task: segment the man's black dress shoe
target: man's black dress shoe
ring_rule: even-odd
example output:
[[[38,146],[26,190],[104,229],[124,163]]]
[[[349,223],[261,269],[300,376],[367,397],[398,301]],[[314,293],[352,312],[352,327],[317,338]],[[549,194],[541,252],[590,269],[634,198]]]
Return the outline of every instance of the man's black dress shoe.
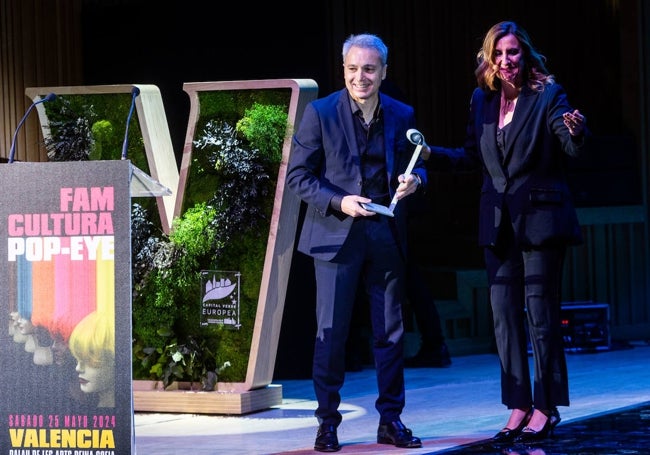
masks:
[[[336,426],[327,424],[321,424],[318,429],[316,438],[314,446],[314,450],[321,452],[335,452],[340,450],[340,447],[337,436],[337,430]]]
[[[388,424],[380,424],[378,428],[377,438],[377,442],[381,444],[391,444],[401,448],[418,448],[423,446],[420,439],[412,435],[412,431],[405,426],[400,420],[394,421]]]

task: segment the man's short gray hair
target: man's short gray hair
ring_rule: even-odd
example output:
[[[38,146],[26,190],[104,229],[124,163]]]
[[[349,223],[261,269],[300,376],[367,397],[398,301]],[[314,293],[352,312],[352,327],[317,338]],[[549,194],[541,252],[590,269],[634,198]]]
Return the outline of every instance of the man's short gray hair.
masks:
[[[384,42],[377,35],[365,33],[366,34],[351,35],[344,41],[342,52],[343,62],[351,47],[355,46],[357,47],[369,49],[374,49],[379,52],[382,65],[387,65],[388,49]]]

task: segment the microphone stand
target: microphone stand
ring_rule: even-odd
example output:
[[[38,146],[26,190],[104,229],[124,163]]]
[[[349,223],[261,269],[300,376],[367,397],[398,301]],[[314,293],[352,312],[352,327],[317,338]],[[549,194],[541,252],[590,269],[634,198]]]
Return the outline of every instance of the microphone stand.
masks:
[[[19,123],[14,132],[11,145],[9,154],[8,163],[13,163],[15,154],[17,134],[31,112],[36,105],[42,103],[56,99],[56,95],[53,93],[49,93],[45,98],[35,101],[31,104],[22,118]]]
[[[140,90],[138,87],[134,86],[132,90],[132,99],[130,109],[127,118],[126,122],[125,133],[122,150],[121,157],[122,160],[126,160],[127,156],[128,142],[128,138],[130,122],[134,110],[136,97],[140,94]]]

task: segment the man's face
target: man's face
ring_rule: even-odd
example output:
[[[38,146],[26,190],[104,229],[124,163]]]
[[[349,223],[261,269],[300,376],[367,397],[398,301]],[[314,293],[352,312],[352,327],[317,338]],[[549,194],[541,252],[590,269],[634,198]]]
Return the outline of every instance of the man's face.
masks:
[[[382,64],[380,55],[376,50],[352,46],[345,57],[344,65],[344,76],[346,87],[353,99],[362,102],[377,95],[382,81],[386,75],[386,66]]]

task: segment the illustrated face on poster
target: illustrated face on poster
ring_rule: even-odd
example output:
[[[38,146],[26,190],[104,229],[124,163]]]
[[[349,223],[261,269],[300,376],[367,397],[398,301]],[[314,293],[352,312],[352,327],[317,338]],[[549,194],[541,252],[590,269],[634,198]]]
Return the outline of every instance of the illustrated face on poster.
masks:
[[[86,316],[75,326],[70,337],[69,348],[76,361],[75,371],[77,372],[81,391],[85,393],[94,393],[98,395],[98,407],[115,407],[115,355],[114,346],[115,336],[114,323],[107,314],[103,314],[95,311]]]

